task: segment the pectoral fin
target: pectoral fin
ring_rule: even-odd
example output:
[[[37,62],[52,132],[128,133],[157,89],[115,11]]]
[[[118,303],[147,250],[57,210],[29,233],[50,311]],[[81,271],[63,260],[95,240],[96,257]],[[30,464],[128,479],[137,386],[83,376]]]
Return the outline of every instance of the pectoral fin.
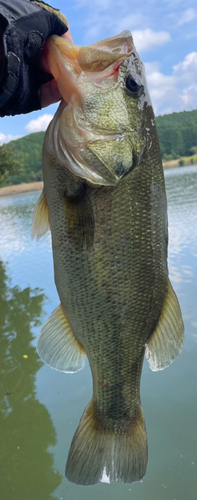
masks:
[[[69,373],[76,372],[84,368],[86,355],[83,347],[78,341],[73,333],[65,315],[61,305],[51,314],[51,315],[43,327],[39,336],[37,346],[37,350],[39,355],[44,362],[52,367],[52,368]]]
[[[171,364],[181,351],[183,346],[184,336],[184,327],[180,308],[178,300],[170,282],[168,279],[168,289],[161,314],[156,328],[146,345],[145,355],[152,371],[162,370]]]
[[[33,219],[32,224],[32,228],[31,235],[33,240],[36,235],[37,242],[42,236],[44,236],[47,231],[50,230],[49,216],[49,212],[48,205],[46,197],[44,190],[43,190],[38,200],[37,201],[34,211]]]

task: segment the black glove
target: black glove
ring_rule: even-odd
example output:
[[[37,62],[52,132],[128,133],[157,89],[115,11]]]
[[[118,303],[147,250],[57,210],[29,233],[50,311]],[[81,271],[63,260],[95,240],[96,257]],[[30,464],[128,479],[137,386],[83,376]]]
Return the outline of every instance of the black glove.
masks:
[[[66,18],[60,12],[41,1],[25,0],[0,0],[0,72],[1,76],[0,83],[0,117],[30,112],[37,109],[41,109],[38,93],[40,86],[50,80],[52,77],[41,71],[36,60],[36,56],[41,46],[50,35],[55,34],[60,36],[68,30]]]

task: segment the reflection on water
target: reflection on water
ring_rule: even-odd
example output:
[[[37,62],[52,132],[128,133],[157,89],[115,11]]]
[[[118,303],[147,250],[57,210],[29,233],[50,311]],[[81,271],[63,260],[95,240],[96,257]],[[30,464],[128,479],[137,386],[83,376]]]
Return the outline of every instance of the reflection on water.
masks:
[[[183,169],[179,169],[178,176],[175,169],[166,173],[166,180],[168,200],[169,234],[170,238],[169,257],[175,259],[175,255],[178,260],[178,254],[186,252],[188,248],[191,255],[196,257],[197,253],[196,247],[197,237],[197,175],[196,166],[187,167],[186,173]],[[189,260],[185,265],[185,275],[190,275],[192,267]],[[180,279],[184,278],[183,274]]]
[[[192,166],[185,169],[174,170],[166,172],[166,181],[168,200],[169,238],[170,243],[169,248],[169,266],[171,279],[175,285],[176,282],[176,288],[182,308],[186,329],[186,333],[185,348],[189,348],[188,334],[192,341],[196,342],[197,336],[197,331],[195,325],[197,326],[197,166]]]
[[[8,263],[6,268],[3,263],[0,270],[3,304],[0,309],[1,341],[1,366],[4,372],[1,376],[1,397],[2,401],[0,426],[1,434],[1,467],[2,475],[0,488],[3,500],[36,500],[53,498],[57,500],[120,500],[172,500],[196,500],[197,482],[197,280],[197,165],[169,171],[165,173],[168,202],[169,234],[169,268],[171,279],[181,305],[185,326],[185,343],[183,352],[172,366],[160,373],[152,373],[145,360],[143,369],[141,393],[149,443],[149,459],[147,473],[143,482],[130,485],[113,483],[84,487],[69,483],[64,476],[65,463],[72,438],[84,409],[92,396],[91,377],[89,366],[75,375],[66,375],[41,365],[35,352],[33,336],[39,334],[39,322],[43,323],[59,302],[53,279],[53,266],[49,233],[37,243],[30,240],[31,222],[33,210],[38,194],[0,199],[1,236],[0,243],[0,259]],[[37,287],[44,290],[45,298]],[[28,359],[23,358],[23,354],[28,354]],[[8,274],[13,281],[8,281]]]
[[[5,266],[0,260],[0,371],[1,375],[0,392],[0,422],[1,444],[0,460],[1,480],[1,499],[6,500],[18,499],[22,500],[49,499],[49,494],[53,492],[61,481],[60,475],[53,470],[53,455],[48,452],[48,447],[56,443],[55,431],[49,414],[45,406],[38,401],[35,388],[36,374],[42,364],[35,350],[31,343],[33,338],[32,328],[40,326],[44,294],[38,289],[33,290],[29,287],[22,290],[17,286],[13,287],[8,277]]]

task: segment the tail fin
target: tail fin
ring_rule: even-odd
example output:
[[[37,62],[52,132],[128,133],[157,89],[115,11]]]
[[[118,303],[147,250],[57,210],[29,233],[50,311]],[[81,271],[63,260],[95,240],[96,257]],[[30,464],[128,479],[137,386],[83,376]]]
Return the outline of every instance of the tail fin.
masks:
[[[123,433],[118,432],[116,433],[108,429],[101,428],[94,416],[93,401],[91,401],[85,410],[72,441],[68,457],[66,468],[66,477],[73,483],[85,485],[90,485],[99,482],[121,481],[126,483],[130,483],[141,480],[145,474],[147,462],[147,439],[144,420],[141,408],[140,406],[138,415],[129,427],[129,429]]]

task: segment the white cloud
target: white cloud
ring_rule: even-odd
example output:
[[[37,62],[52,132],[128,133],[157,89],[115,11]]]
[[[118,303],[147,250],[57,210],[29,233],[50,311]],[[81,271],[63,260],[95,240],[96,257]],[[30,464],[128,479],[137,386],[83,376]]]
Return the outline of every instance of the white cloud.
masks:
[[[173,67],[172,74],[168,76],[160,72],[159,65],[158,63],[149,63],[145,64],[148,84],[149,89],[154,108],[155,114],[159,114],[170,113],[174,111],[179,111],[195,109],[197,108],[197,53],[194,52],[187,55],[183,61]]]
[[[152,49],[155,46],[160,46],[172,39],[170,35],[167,31],[156,31],[157,27],[161,25],[161,23],[154,23],[152,14],[150,11],[150,5],[148,9],[148,3],[156,1],[154,0],[149,0],[145,6],[141,7],[142,0],[139,0],[138,6],[134,11],[129,3],[125,0],[95,0],[95,2],[88,0],[75,0],[77,3],[77,8],[85,9],[84,30],[84,43],[87,44],[95,42],[100,39],[115,35],[125,30],[130,30],[134,38],[137,48],[139,51]],[[153,29],[156,25],[156,30]]]
[[[138,28],[146,24],[147,24],[147,19],[144,15],[140,14],[132,14],[128,15],[119,19],[117,23],[115,25],[115,30],[118,34],[119,33],[125,30],[130,30],[132,33],[134,28]]]
[[[140,52],[152,49],[153,46],[160,46],[170,41],[171,37],[169,33],[165,31],[163,31],[157,32],[147,28],[147,29],[143,30],[133,31],[133,36],[134,42],[138,51]]]
[[[5,134],[0,132],[0,146],[5,143],[7,143],[13,140],[15,140],[19,138],[21,136],[14,136],[10,134],[6,135]]]
[[[152,101],[155,113],[156,114],[171,113],[171,98],[174,94],[175,81],[172,76],[168,76],[163,74],[159,71],[159,65],[156,63],[147,63],[145,64],[148,86]]]
[[[184,104],[184,109],[192,110],[197,108],[197,83],[196,85],[194,84],[183,90],[181,97],[182,101]]]
[[[86,22],[87,27],[86,34],[86,44],[87,44],[102,38],[102,26],[105,25],[109,26],[111,33],[109,31],[109,36],[112,36],[116,34],[120,33],[125,30],[130,30],[132,34],[136,48],[140,52],[147,51],[153,49],[154,47],[163,45],[171,40],[171,35],[166,31],[155,31],[149,28],[139,30],[133,28],[141,25],[145,25],[146,19],[145,17],[135,14],[137,15],[132,15],[122,18],[118,22],[114,22],[113,19],[108,20],[107,16],[103,16],[100,22],[96,19],[91,18],[91,23]]]
[[[188,8],[187,10],[183,12],[179,20],[178,24],[181,25],[185,24],[192,21],[193,20],[197,18],[197,11],[193,8]]]
[[[47,127],[51,120],[52,120],[53,116],[52,114],[45,114],[38,117],[38,118],[29,122],[28,123],[25,127],[26,130],[30,133],[42,131],[45,131]]]
[[[188,83],[189,84],[193,81],[197,82],[197,52],[192,52],[187,55],[184,60],[178,64],[173,66],[174,73],[177,78],[184,83]]]

